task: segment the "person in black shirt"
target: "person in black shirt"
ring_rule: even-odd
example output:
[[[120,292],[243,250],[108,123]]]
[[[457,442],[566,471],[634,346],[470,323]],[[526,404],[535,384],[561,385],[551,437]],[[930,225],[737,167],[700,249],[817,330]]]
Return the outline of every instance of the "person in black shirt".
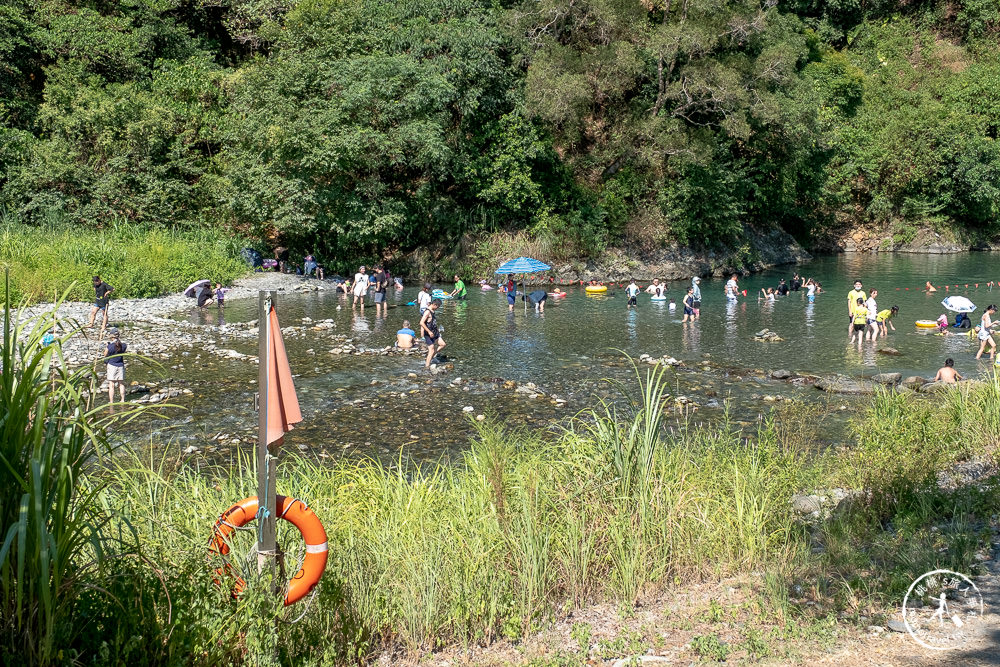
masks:
[[[386,274],[381,266],[377,266],[373,280],[375,287],[373,298],[376,308],[376,318],[380,315],[384,317],[387,313],[386,293],[387,287],[387,278]]]
[[[804,282],[800,275],[797,273],[795,273],[792,280],[791,287],[791,291],[800,291],[801,287],[803,286]]]
[[[784,296],[788,295],[789,291],[790,291],[785,279],[781,278],[778,286],[776,289],[776,293],[780,296]]]
[[[92,279],[93,285],[95,292],[95,300],[92,307],[88,324],[88,328],[93,328],[98,311],[102,313],[101,333],[103,333],[107,327],[108,321],[108,306],[110,298],[110,293],[114,291],[111,286],[101,280],[100,276],[94,275]]]

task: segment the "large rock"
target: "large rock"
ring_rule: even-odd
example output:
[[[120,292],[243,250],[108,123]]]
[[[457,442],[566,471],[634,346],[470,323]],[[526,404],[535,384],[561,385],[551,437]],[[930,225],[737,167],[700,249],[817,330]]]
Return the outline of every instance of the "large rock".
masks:
[[[929,382],[922,385],[918,390],[922,393],[932,393],[946,391],[951,387],[957,386],[953,384],[948,384],[938,381],[936,382]]]
[[[781,380],[788,379],[792,377],[792,373],[787,370],[781,369],[779,370],[775,370],[770,373],[770,378]]]
[[[855,380],[840,376],[820,378],[813,384],[820,390],[831,393],[844,394],[873,394],[876,386],[873,382],[865,380]]]
[[[901,381],[902,377],[901,373],[881,373],[872,376],[870,379],[874,382],[885,385],[896,385]]]
[[[911,388],[916,389],[929,382],[926,378],[919,376],[909,376],[902,380],[902,385]]]
[[[791,503],[793,510],[801,514],[811,514],[815,512],[819,512],[822,508],[822,502],[819,496],[815,495],[809,495],[797,494],[792,496]]]

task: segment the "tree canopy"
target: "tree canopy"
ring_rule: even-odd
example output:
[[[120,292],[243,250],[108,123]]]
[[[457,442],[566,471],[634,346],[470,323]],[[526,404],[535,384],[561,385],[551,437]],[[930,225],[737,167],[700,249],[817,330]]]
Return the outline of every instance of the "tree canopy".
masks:
[[[277,239],[341,260],[390,254],[479,231],[520,230],[554,239],[567,257],[595,254],[611,244],[650,249],[671,241],[707,247],[735,240],[747,226],[780,226],[805,240],[837,226],[871,222],[893,226],[946,225],[995,236],[1000,205],[1000,6],[991,0],[763,0],[398,0],[130,0],[126,2],[0,0],[0,205],[7,216],[28,224],[52,222],[97,226],[120,222],[154,226],[215,225],[258,240]]]

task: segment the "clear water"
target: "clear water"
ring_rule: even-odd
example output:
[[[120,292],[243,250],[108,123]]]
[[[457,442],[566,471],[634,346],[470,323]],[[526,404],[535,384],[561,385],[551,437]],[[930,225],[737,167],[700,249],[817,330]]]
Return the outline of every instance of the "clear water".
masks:
[[[441,376],[424,376],[421,357],[333,356],[329,334],[312,332],[285,340],[307,420],[303,433],[317,448],[394,454],[402,448],[417,456],[430,456],[452,447],[462,447],[472,429],[461,409],[464,405],[536,428],[556,423],[609,391],[602,378],[627,376],[621,353],[675,356],[689,366],[671,375],[675,394],[690,394],[703,406],[696,418],[711,418],[710,396],[732,399],[738,416],[749,419],[763,408],[761,394],[818,399],[820,392],[769,380],[764,372],[780,368],[803,374],[841,374],[860,376],[892,371],[932,377],[945,357],[952,356],[959,371],[968,376],[989,370],[989,363],[974,361],[976,343],[965,336],[939,336],[914,328],[914,319],[936,319],[944,310],[939,301],[955,292],[969,297],[982,309],[1000,298],[986,283],[1000,281],[999,254],[970,253],[954,255],[837,255],[761,273],[738,281],[748,296],[731,305],[722,294],[724,279],[703,279],[701,321],[682,325],[680,305],[687,283],[669,283],[668,297],[677,300],[677,312],[641,294],[638,307],[627,308],[623,289],[616,286],[605,296],[586,295],[582,287],[571,287],[565,299],[549,299],[543,315],[519,303],[510,314],[505,295],[472,287],[466,302],[446,301],[437,315],[455,371]],[[332,292],[279,295],[278,310],[282,326],[300,325],[302,317],[336,320],[335,336],[347,335],[361,348],[391,345],[405,318],[416,328],[415,287],[389,294],[389,316],[376,319],[374,306],[353,310],[345,297]],[[178,432],[247,431],[254,423],[249,406],[256,381],[256,365],[211,360],[194,372],[189,366],[171,373],[198,380],[192,423]],[[878,289],[879,308],[901,307],[888,338],[859,346],[848,344],[847,294],[856,278],[863,280],[865,290]],[[769,303],[757,300],[758,291],[796,273],[821,281],[824,291],[809,305],[803,290]],[[256,301],[228,303],[224,314],[198,312],[177,314],[207,325],[256,319]],[[565,408],[496,388],[501,381],[531,382],[569,401]],[[777,332],[785,341],[773,343],[753,342],[753,334],[764,327]],[[716,367],[708,373],[693,370],[694,364],[708,358]],[[449,385],[458,376],[474,382],[467,389]],[[902,356],[882,356],[875,351],[890,345]],[[922,290],[926,279],[941,288],[933,295]],[[236,346],[244,352],[256,353],[252,346]]]

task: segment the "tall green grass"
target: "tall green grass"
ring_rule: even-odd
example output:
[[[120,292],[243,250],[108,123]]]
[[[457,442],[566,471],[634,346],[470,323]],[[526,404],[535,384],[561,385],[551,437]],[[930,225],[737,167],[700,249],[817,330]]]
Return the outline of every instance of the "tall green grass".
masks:
[[[182,289],[195,280],[204,278],[226,283],[246,273],[247,267],[238,255],[243,243],[238,239],[209,228],[194,228],[187,230],[157,230],[125,225],[113,225],[103,231],[66,226],[32,227],[5,218],[0,226],[0,266],[10,270],[13,299],[51,300],[74,284],[67,298],[75,300],[91,300],[90,276],[97,274],[114,287],[116,297],[151,297]]]
[[[59,641],[67,642],[75,631],[73,606],[66,604],[74,591],[87,584],[96,574],[106,552],[105,529],[109,518],[96,499],[101,485],[84,480],[84,466],[105,449],[102,427],[105,421],[90,404],[97,386],[90,366],[67,372],[61,356],[61,339],[46,346],[42,338],[59,324],[50,312],[30,322],[12,320],[8,299],[3,313],[3,340],[0,355],[0,632],[4,638],[0,653],[7,659],[17,657],[28,662],[48,663],[55,659]]]

